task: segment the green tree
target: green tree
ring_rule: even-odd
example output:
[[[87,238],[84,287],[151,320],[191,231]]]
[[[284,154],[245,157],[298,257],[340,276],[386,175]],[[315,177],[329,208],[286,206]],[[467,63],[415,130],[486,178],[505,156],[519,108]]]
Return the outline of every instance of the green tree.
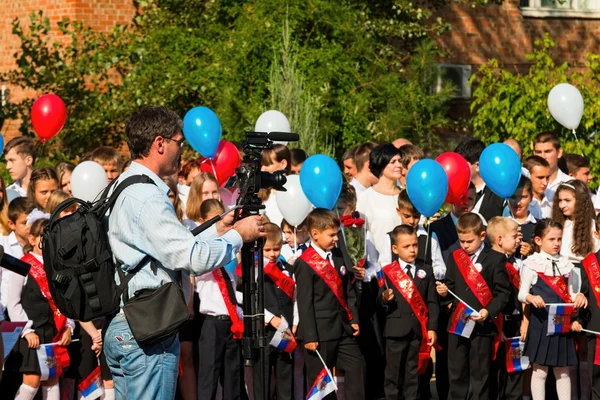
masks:
[[[498,60],[493,59],[483,65],[472,78],[472,83],[476,85],[471,106],[474,115],[472,122],[474,133],[488,144],[510,138],[514,138],[523,144],[525,157],[532,154],[531,144],[534,137],[542,131],[552,131],[559,135],[564,152],[582,154],[591,162],[593,176],[600,177],[600,150],[597,132],[600,127],[597,116],[600,115],[600,104],[596,101],[600,95],[600,54],[587,54],[586,68],[583,72],[571,69],[567,61],[557,66],[550,53],[556,45],[547,35],[542,39],[535,42],[535,51],[526,57],[533,63],[526,74],[511,71],[500,66]],[[547,104],[548,93],[556,84],[567,82],[577,87],[583,96],[585,105],[583,118],[577,131],[578,140],[573,133],[556,122],[550,114]]]

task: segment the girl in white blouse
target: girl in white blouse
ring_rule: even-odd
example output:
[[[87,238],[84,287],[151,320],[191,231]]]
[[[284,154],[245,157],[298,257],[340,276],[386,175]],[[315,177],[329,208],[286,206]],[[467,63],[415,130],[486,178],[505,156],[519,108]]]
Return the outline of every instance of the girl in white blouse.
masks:
[[[562,234],[562,225],[550,219],[542,219],[536,226],[533,236],[533,242],[535,253],[524,261],[520,290],[518,295],[519,301],[530,305],[530,313],[525,342],[525,354],[533,364],[533,372],[531,384],[533,399],[545,399],[545,383],[549,367],[553,368],[555,377],[558,396],[560,400],[571,400],[571,380],[568,366],[577,364],[577,356],[572,333],[548,335],[548,323],[556,324],[560,322],[559,318],[550,319],[547,307],[549,303],[574,303],[576,308],[587,307],[587,299],[580,293],[575,293],[573,286],[573,265],[564,257],[559,254],[561,248]]]

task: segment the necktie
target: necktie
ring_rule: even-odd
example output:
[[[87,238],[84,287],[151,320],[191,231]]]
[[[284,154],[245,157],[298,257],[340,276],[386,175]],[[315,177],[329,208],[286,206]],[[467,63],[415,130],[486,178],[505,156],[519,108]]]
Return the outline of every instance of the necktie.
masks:
[[[554,276],[558,276],[562,275],[560,272],[559,267],[558,269],[557,261],[552,259],[547,259],[552,262],[553,277]]]
[[[303,253],[307,248],[306,244],[303,243],[297,246],[297,251]]]
[[[406,264],[406,270],[407,276],[408,274],[411,278],[413,277],[411,269],[411,266],[412,268],[411,264]]]

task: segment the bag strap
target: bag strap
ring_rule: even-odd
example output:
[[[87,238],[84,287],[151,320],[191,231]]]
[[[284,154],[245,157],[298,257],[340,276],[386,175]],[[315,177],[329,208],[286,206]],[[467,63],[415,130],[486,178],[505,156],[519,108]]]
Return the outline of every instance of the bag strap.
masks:
[[[116,181],[114,181],[104,190],[98,203],[101,211],[101,215],[103,215],[107,212],[111,212],[113,207],[121,193],[127,188],[132,185],[140,183],[151,184],[156,185],[154,181],[150,177],[146,175],[135,175],[126,178],[121,182],[118,183],[118,184],[112,193],[109,192],[116,183]],[[110,196],[107,195],[110,193]]]
[[[156,268],[154,264],[154,261],[150,255],[146,255],[132,270],[125,275],[120,263],[117,264],[117,271],[119,275],[120,283],[118,289],[119,297],[123,296],[123,300],[125,304],[129,301],[128,284],[133,278],[148,262],[152,260],[152,268]]]

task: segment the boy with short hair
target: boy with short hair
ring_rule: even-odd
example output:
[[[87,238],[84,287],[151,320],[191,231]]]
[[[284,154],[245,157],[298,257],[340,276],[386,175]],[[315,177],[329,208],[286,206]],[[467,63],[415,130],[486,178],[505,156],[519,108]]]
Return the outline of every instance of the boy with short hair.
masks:
[[[552,204],[556,190],[561,183],[571,180],[572,178],[559,169],[558,163],[563,153],[559,139],[553,132],[542,132],[535,137],[533,142],[534,150],[534,155],[542,157],[548,162],[550,171],[548,185],[545,191],[545,195],[548,200]]]
[[[532,200],[529,208],[531,213],[536,220],[539,220],[545,218],[550,218],[552,214],[552,206],[551,199],[546,198],[546,189],[547,189],[550,176],[550,164],[542,157],[534,155],[529,157],[525,161],[524,166],[529,172],[532,188]]]
[[[508,217],[520,226],[520,230],[522,237],[522,242],[520,248],[520,256],[526,256],[532,254],[533,250],[530,244],[532,239],[533,232],[537,221],[530,211],[530,206],[532,199],[532,184],[530,179],[522,175],[514,194],[509,200],[509,210],[505,210],[505,216]]]
[[[307,155],[305,151],[299,148],[292,148],[294,149],[290,149],[291,159],[291,174],[299,174],[302,166],[305,161],[306,161],[307,157]]]
[[[350,183],[354,188],[356,192],[356,197],[373,185],[378,181],[378,178],[373,175],[369,167],[369,160],[371,151],[376,147],[376,144],[372,142],[366,142],[356,147],[353,159],[354,159],[357,172],[350,182]]]
[[[568,175],[574,179],[580,180],[589,186],[593,178],[590,172],[590,163],[586,158],[581,155],[577,154],[564,154],[563,157],[565,159],[568,171]]]
[[[487,235],[493,250],[506,255],[506,262],[505,266],[510,280],[509,290],[510,292],[508,305],[503,311],[503,336],[508,339],[521,336],[521,324],[523,320],[523,307],[517,298],[520,285],[520,267],[515,258],[515,254],[520,244],[519,224],[513,220],[505,217],[496,217],[488,222]],[[492,370],[490,379],[492,398],[516,400],[523,397],[523,372],[516,371],[509,373],[506,367],[506,346],[511,344],[503,341],[499,346],[496,359],[492,362]]]
[[[421,391],[429,392],[428,387],[420,387],[418,375],[424,373],[428,366],[431,347],[435,344],[439,307],[432,267],[417,262],[418,244],[416,229],[408,225],[399,225],[391,232],[392,250],[398,259],[382,269],[386,285],[379,290],[378,306],[385,306],[387,318],[384,332],[387,364],[385,372],[385,395],[387,400],[394,400],[401,398],[408,400],[418,400]],[[422,385],[429,385],[428,381]]]
[[[120,175],[121,167],[123,162],[121,157],[119,153],[114,148],[106,146],[102,146],[95,149],[91,154],[91,160],[101,165],[105,171],[109,184]]]
[[[349,182],[356,174],[357,170],[356,165],[354,161],[354,157],[357,146],[354,146],[345,151],[342,157],[343,168],[343,172],[346,176]]]
[[[264,261],[264,300],[267,341],[270,342],[282,322],[283,317],[290,327],[295,334],[298,317],[294,301],[295,295],[295,282],[293,278],[293,269],[291,265],[280,259],[283,240],[283,236],[279,227],[272,223],[266,223],[264,227],[267,235],[263,249]],[[268,370],[267,374],[269,381],[268,387],[271,387],[270,380],[272,370],[276,380],[276,398],[292,400],[293,396],[293,354],[269,345],[266,349],[266,357],[268,361]]]
[[[405,144],[399,148],[400,156],[400,162],[402,166],[401,177],[399,181],[402,187],[405,188],[406,186],[406,179],[409,169],[418,161],[424,158],[424,152],[418,147],[414,145],[410,144]]]
[[[286,241],[281,250],[281,254],[289,264],[293,265],[296,259],[307,249],[310,244],[310,236],[307,224],[307,220],[304,221],[295,228],[284,219],[281,221],[281,230]]]
[[[303,343],[309,386],[313,383],[318,375],[323,369],[323,365],[316,352],[317,350],[330,370],[335,366],[337,370],[344,372],[345,398],[349,400],[365,398],[364,379],[364,362],[357,343],[356,338],[359,334],[358,312],[352,274],[350,265],[344,265],[342,251],[335,247],[338,240],[340,221],[332,212],[324,209],[315,209],[308,216],[308,226],[311,237],[311,245],[294,264],[297,289],[297,299],[299,315],[298,338]]]
[[[35,147],[32,139],[21,136],[13,139],[7,143],[4,150],[6,162],[6,168],[14,182],[5,189],[16,191],[22,197],[26,197],[30,178],[33,171],[36,157],[35,152]]]
[[[448,337],[448,359],[454,361],[448,365],[450,383],[450,399],[466,399],[470,386],[474,399],[489,399],[490,366],[495,355],[494,340],[500,332],[494,321],[508,304],[510,295],[505,255],[485,246],[484,241],[486,234],[483,222],[479,216],[473,213],[466,213],[458,219],[456,227],[461,248],[455,251],[447,261],[446,284],[437,283],[437,293],[446,298],[450,291],[478,313],[478,317],[471,317],[476,323],[469,337],[465,337],[452,333]],[[463,320],[457,298],[453,298],[453,313],[450,318],[449,329],[454,325],[456,320]]]

